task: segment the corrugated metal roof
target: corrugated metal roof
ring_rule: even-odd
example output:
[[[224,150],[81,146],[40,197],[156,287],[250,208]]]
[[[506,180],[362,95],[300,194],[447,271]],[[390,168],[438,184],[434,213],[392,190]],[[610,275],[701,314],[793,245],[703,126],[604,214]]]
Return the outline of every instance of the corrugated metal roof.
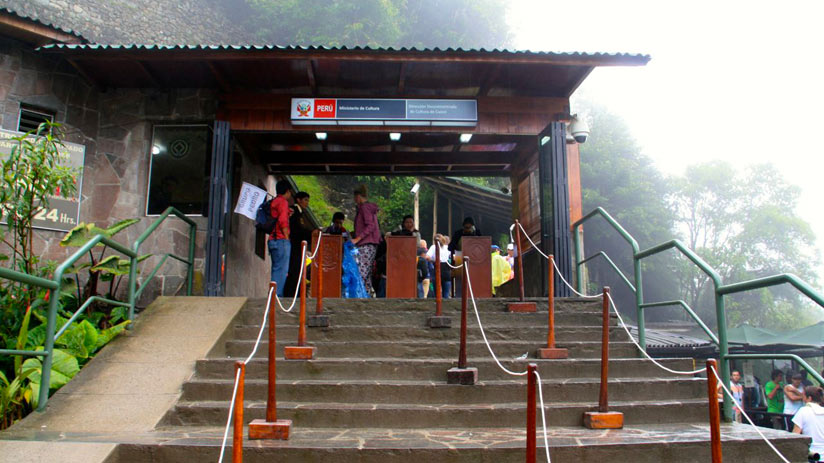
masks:
[[[351,47],[344,46],[336,47],[319,46],[243,45],[220,44],[208,45],[203,44],[193,45],[180,44],[172,45],[144,44],[101,44],[90,43],[86,44],[51,44],[40,47],[41,50],[89,50],[150,51],[176,51],[189,50],[212,51],[354,51],[367,52],[456,53],[471,53],[545,57],[573,58],[618,59],[622,58],[634,60],[645,63],[649,61],[651,55],[624,53],[610,53],[560,52],[478,48],[480,49],[450,48],[382,47],[355,46]]]
[[[22,19],[41,25],[66,34],[72,35],[80,39],[85,41],[85,38],[79,33],[75,31],[58,26],[54,24],[43,21],[35,17],[32,17],[16,11],[10,8],[6,7],[0,7],[0,13],[4,13],[16,16]]]

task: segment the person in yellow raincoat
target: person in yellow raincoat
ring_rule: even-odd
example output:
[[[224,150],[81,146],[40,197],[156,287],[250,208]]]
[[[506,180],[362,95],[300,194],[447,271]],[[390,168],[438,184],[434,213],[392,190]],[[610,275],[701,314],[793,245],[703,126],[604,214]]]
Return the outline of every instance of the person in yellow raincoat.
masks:
[[[491,250],[492,287],[493,295],[496,293],[496,288],[509,280],[509,277],[511,272],[511,268],[505,257],[500,254],[500,248],[496,245],[492,245]]]

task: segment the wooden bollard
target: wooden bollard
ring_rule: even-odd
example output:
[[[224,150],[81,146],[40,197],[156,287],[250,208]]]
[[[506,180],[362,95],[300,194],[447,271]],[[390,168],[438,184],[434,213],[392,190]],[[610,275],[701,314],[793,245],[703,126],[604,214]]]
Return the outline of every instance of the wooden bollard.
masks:
[[[277,306],[274,297],[276,290],[276,282],[270,282],[270,290],[273,295],[269,302],[268,357],[268,374],[266,420],[256,419],[249,424],[249,439],[270,439],[289,440],[292,420],[277,420],[276,386],[276,314]]]
[[[544,359],[564,359],[568,358],[568,350],[565,348],[556,348],[555,343],[554,302],[554,255],[549,254],[548,263],[548,332],[547,347],[538,349],[538,357]]]
[[[316,327],[325,328],[330,326],[330,321],[328,315],[323,314],[323,256],[324,254],[321,248],[323,235],[322,230],[318,229],[313,233],[317,238],[317,254],[312,265],[314,273],[315,271],[316,310],[315,314],[308,318],[307,323],[308,327]]]
[[[436,314],[428,318],[427,325],[431,328],[451,328],[451,317],[443,316],[442,311],[442,293],[441,270],[440,243],[436,241],[434,244],[435,248],[435,258],[436,262],[435,267],[435,272]]]
[[[235,398],[233,418],[233,463],[242,463],[243,455],[243,439],[244,393],[245,371],[245,363],[238,361],[235,365],[239,372],[237,389]]]
[[[521,231],[520,222],[515,219],[516,239],[517,265],[519,284],[519,302],[512,302],[507,305],[507,310],[510,312],[531,313],[537,311],[537,304],[534,302],[526,302],[525,299],[524,280],[523,269],[523,255],[521,243]]]
[[[300,300],[299,323],[298,341],[296,346],[286,346],[284,349],[284,358],[290,360],[309,360],[314,358],[315,354],[315,346],[306,346],[306,279],[304,274],[301,279],[300,284]],[[306,266],[306,251],[307,245],[306,241],[301,241],[302,257],[301,265]]]
[[[528,364],[527,373],[528,378],[527,385],[527,408],[526,431],[526,463],[536,463],[537,459],[536,444],[537,435],[536,414],[536,405],[537,407],[536,397],[537,379],[535,373],[538,366],[534,363]]]
[[[717,371],[717,363],[715,359],[707,359],[706,364],[707,382],[709,405],[709,420],[711,439],[711,447],[712,463],[722,463],[722,454],[720,430],[720,413],[717,395],[718,384],[716,375],[712,372]]]
[[[463,264],[463,274],[462,291],[461,314],[460,342],[459,353],[458,366],[448,370],[447,375],[447,380],[448,384],[474,385],[477,381],[478,377],[478,372],[477,368],[467,367],[466,352],[467,316],[467,308],[469,273],[468,274],[469,262],[469,258],[465,256]]]
[[[609,321],[610,317],[609,306],[609,287],[603,287],[603,304],[601,373],[598,412],[584,412],[584,426],[593,429],[619,429],[623,427],[623,412],[608,412],[608,374],[609,352]]]

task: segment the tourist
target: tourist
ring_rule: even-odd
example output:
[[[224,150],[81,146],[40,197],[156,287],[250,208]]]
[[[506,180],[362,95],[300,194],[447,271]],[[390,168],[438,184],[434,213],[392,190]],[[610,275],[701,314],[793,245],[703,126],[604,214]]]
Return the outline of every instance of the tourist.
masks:
[[[416,263],[417,273],[417,298],[426,298],[426,294],[428,293],[429,275],[428,268],[428,264],[425,257],[426,253],[426,248],[417,248],[417,255]]]
[[[421,239],[420,232],[415,228],[415,224],[413,216],[407,215],[403,217],[401,224],[398,228],[391,232],[391,236],[414,236],[419,243]]]
[[[309,218],[308,208],[310,196],[307,192],[299,192],[294,195],[295,203],[292,207],[291,215],[289,220],[291,249],[296,250],[290,256],[288,273],[286,278],[284,291],[286,295],[295,294],[299,283],[300,267],[303,262],[301,251],[302,242],[307,241],[307,247],[311,245],[312,234],[314,227]],[[304,275],[303,278],[308,278],[308,275]]]
[[[821,387],[809,386],[804,389],[804,404],[795,415],[792,419],[794,425],[793,432],[805,435],[811,437],[812,441],[809,449],[809,454],[824,454],[824,406],[824,391]]]
[[[735,401],[743,407],[744,393],[744,387],[741,383],[741,373],[736,370],[732,370],[730,378],[730,385],[729,389]],[[742,422],[742,411],[738,405],[733,404],[735,415],[735,421]],[[718,391],[718,400],[722,402],[724,393],[720,382],[717,387]]]
[[[492,293],[495,295],[499,286],[508,281],[512,270],[505,258],[500,253],[500,248],[496,245],[491,245],[491,263]]]
[[[766,383],[765,388],[765,394],[767,398],[767,412],[771,414],[775,414],[779,415],[783,413],[783,389],[783,374],[781,370],[775,369],[771,375],[771,380]],[[772,416],[773,427],[777,429],[782,429],[782,425],[783,417],[779,416]]]
[[[277,219],[276,227],[269,236],[267,245],[269,250],[272,265],[271,270],[271,281],[277,284],[276,296],[283,296],[291,251],[289,217],[291,212],[288,201],[292,196],[291,188],[288,183],[281,181],[276,184],[276,192],[277,196],[271,203],[271,215]]]
[[[345,219],[345,214],[342,212],[335,212],[333,215],[331,224],[325,229],[323,231],[324,234],[335,235],[340,235],[344,237],[344,240],[348,240],[350,238],[349,233],[346,229],[343,224]]]
[[[356,207],[356,213],[354,223],[354,237],[351,241],[358,248],[358,261],[359,269],[367,294],[372,294],[372,269],[375,259],[377,248],[381,240],[381,236],[377,217],[378,205],[368,201],[367,189],[366,185],[361,185],[353,191]]]
[[[427,244],[425,240],[421,239],[419,242],[418,251],[418,259],[423,260],[426,266],[426,277],[421,281],[422,297],[425,299],[429,297],[430,291],[431,280],[434,276],[434,264],[427,256]]]
[[[510,265],[511,271],[509,279],[514,279],[515,252],[515,247],[513,243],[507,243],[507,254],[505,258]]]
[[[784,392],[784,402],[783,413],[786,415],[793,415],[803,406],[804,402],[803,386],[801,386],[802,377],[800,373],[795,373],[791,375],[791,383],[784,386],[783,390]]]
[[[450,253],[448,248],[449,240],[447,236],[440,234],[436,234],[434,238],[434,242],[427,252],[427,258],[432,262],[436,262],[436,250],[435,246],[438,246],[439,250],[441,276],[442,298],[449,298],[451,295],[451,280],[449,262]],[[430,277],[434,278],[436,274],[432,273]]]
[[[476,227],[472,217],[466,217],[462,223],[462,227],[454,232],[448,247],[455,265],[461,265],[463,262],[463,254],[461,238],[465,236],[481,236],[481,231]],[[453,275],[455,277],[455,291],[458,295],[462,290],[462,278],[461,270],[456,270]]]

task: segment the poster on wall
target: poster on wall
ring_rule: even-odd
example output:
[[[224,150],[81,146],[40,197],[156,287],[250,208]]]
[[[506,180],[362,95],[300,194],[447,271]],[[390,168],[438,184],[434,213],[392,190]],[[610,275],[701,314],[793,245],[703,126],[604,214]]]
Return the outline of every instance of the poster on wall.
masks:
[[[59,157],[61,165],[75,169],[79,172],[76,180],[77,188],[76,196],[69,198],[58,196],[50,197],[48,207],[39,207],[33,221],[33,228],[58,231],[69,231],[79,223],[79,214],[82,186],[82,169],[84,165],[85,151],[85,146],[64,141],[58,148]],[[21,132],[5,130],[0,129],[0,159],[5,160],[11,155],[12,150],[18,143],[11,139],[25,134]],[[4,216],[0,223],[7,223]]]

